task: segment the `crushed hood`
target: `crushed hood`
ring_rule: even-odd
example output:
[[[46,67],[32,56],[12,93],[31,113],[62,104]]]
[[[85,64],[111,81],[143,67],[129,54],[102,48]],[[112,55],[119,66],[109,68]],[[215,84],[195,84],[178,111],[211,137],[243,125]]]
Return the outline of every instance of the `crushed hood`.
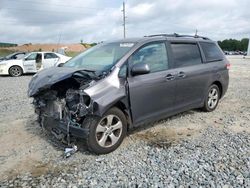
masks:
[[[79,69],[66,67],[53,67],[46,69],[42,70],[36,74],[34,75],[29,84],[28,91],[28,96],[31,97],[35,96],[37,94],[41,91],[48,89],[54,84],[58,82],[66,79],[71,77],[75,72],[79,71]]]

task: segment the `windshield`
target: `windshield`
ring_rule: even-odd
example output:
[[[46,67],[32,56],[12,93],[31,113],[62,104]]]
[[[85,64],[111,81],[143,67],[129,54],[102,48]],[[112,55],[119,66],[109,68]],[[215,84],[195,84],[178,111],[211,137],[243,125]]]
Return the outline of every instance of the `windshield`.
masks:
[[[7,59],[10,59],[14,54],[15,56],[15,53],[11,53],[13,54],[10,54],[4,57]]]
[[[71,67],[78,68],[100,72],[106,72],[110,70],[130,49],[134,46],[134,43],[125,43],[116,42],[112,43],[100,44],[87,50],[74,58],[73,58],[63,65],[65,67]]]
[[[4,58],[7,60],[12,59],[22,59],[25,55],[25,53],[13,53],[8,55]]]

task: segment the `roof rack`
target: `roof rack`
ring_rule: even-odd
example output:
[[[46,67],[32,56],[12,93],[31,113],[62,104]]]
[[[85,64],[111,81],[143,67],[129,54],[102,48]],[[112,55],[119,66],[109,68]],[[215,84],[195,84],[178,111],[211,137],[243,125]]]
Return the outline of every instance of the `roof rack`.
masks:
[[[155,37],[159,36],[166,37],[184,37],[197,38],[201,38],[205,40],[211,40],[209,38],[197,35],[182,35],[175,33],[171,34],[159,34],[144,36],[145,37]]]

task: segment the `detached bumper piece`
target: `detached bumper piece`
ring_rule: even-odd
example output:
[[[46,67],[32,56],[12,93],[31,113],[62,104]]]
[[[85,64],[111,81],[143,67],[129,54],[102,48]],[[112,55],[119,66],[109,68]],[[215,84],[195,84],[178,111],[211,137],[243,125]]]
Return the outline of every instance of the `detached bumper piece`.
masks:
[[[49,117],[45,117],[43,122],[43,126],[46,130],[51,131],[52,131],[56,134],[62,134],[66,135],[68,134],[68,130],[67,129],[68,125],[64,122],[59,121]],[[85,129],[78,127],[70,125],[69,126],[69,132],[70,136],[73,136],[79,138],[86,138],[88,131],[88,129]]]

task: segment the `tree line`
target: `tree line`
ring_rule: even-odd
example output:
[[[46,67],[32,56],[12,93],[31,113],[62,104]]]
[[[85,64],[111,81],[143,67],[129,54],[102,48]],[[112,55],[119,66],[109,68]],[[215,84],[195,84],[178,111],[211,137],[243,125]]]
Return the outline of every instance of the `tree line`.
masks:
[[[222,50],[227,51],[247,51],[249,39],[248,38],[244,38],[240,40],[232,39],[227,39],[222,41],[218,41],[218,45],[220,46]]]
[[[6,43],[0,42],[0,47],[14,47],[18,45],[16,44],[10,43]]]

